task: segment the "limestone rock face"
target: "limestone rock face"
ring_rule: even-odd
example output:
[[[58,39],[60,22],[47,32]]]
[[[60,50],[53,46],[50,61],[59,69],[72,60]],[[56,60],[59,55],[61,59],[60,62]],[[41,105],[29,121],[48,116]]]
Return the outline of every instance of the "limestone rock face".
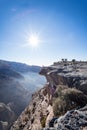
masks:
[[[55,65],[53,65],[49,67],[43,67],[40,73],[41,74],[46,76],[48,82],[52,85],[67,85],[69,87],[75,87],[80,90],[84,92],[86,95],[87,93],[87,62],[74,62],[76,63],[70,62],[65,63],[59,62]]]

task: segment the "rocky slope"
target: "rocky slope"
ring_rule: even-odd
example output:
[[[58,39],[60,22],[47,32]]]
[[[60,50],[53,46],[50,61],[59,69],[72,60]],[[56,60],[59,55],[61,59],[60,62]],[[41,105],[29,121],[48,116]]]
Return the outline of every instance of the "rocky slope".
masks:
[[[43,67],[40,73],[41,74],[46,76],[47,82],[43,89],[36,93],[32,96],[32,100],[28,107],[25,110],[19,117],[18,119],[11,128],[11,130],[42,130],[40,129],[47,130],[86,130],[87,128],[87,106],[86,108],[87,100],[87,62],[78,62],[73,60],[72,62],[65,61],[61,62],[54,63],[52,66],[47,67]]]

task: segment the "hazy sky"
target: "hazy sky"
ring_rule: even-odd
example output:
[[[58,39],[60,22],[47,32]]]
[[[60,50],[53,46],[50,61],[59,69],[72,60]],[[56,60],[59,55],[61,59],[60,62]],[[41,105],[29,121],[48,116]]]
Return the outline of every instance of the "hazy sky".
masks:
[[[0,0],[0,59],[23,62],[30,64],[37,65],[48,65],[63,58],[67,58],[70,60],[74,58],[78,60],[87,60],[87,0]],[[26,45],[28,38],[31,34],[36,34],[34,35],[38,36],[39,42],[38,46],[34,47],[32,47],[29,43],[27,44]]]

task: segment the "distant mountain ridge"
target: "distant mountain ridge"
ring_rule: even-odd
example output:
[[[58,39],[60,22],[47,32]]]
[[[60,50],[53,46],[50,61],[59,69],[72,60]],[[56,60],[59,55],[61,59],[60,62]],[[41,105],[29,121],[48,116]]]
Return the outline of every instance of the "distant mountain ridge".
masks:
[[[26,63],[14,62],[8,61],[0,60],[0,67],[5,67],[9,68],[9,67],[14,70],[18,72],[25,73],[29,71],[30,72],[40,72],[41,67],[40,66],[30,65],[24,64]]]

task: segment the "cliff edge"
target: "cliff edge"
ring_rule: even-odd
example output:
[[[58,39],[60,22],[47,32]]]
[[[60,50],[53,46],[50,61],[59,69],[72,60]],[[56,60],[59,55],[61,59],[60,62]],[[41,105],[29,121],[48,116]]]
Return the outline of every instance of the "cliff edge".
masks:
[[[87,62],[81,62],[73,60],[74,61],[64,61],[55,63],[52,65],[48,67],[43,67],[40,73],[46,77],[47,81],[46,85],[40,90],[33,95],[32,96],[32,100],[28,107],[22,113],[17,120],[13,125],[11,128],[11,130],[87,130],[87,105],[86,107],[87,101]]]

